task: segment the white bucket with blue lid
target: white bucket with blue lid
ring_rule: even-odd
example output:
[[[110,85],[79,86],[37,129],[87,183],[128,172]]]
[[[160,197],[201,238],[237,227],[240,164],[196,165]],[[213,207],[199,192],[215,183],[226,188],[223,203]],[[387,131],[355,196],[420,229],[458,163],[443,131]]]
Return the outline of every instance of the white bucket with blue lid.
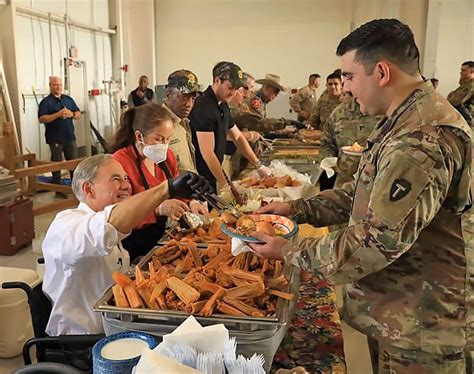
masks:
[[[144,348],[154,349],[159,342],[151,335],[140,332],[122,332],[111,335],[100,340],[93,346],[93,370],[94,374],[107,374],[111,373],[118,374],[128,374],[132,372],[132,368],[137,365]]]

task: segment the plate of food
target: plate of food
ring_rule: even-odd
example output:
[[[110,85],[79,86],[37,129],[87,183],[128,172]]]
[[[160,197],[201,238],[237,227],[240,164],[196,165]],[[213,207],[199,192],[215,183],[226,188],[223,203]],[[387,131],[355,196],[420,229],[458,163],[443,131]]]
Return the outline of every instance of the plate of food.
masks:
[[[237,218],[228,213],[225,213],[220,216],[224,222],[221,227],[223,232],[227,235],[241,240],[245,242],[262,242],[258,239],[250,235],[254,232],[261,232],[271,236],[281,236],[285,238],[289,238],[297,234],[298,230],[298,226],[296,222],[286,217],[272,214],[256,214],[242,215],[241,217]]]
[[[362,147],[358,142],[356,142],[349,146],[345,146],[341,147],[342,150],[345,154],[355,156],[361,156],[364,149],[363,145]]]

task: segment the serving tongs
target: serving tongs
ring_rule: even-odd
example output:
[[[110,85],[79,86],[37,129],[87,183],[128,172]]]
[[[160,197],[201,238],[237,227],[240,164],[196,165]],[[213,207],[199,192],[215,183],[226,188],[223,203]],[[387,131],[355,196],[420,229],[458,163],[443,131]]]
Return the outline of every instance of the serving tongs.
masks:
[[[242,216],[243,214],[234,206],[230,203],[226,201],[222,198],[218,196],[213,193],[205,193],[201,195],[208,203],[212,208],[213,208],[220,214],[227,212],[238,218]]]
[[[263,137],[261,137],[260,140],[263,144],[265,147],[270,148],[273,146],[277,139],[270,139]]]
[[[224,170],[222,169],[226,182],[229,185],[230,189],[231,192],[234,197],[236,202],[240,205],[244,205],[246,201],[245,197],[238,192],[236,187],[235,186],[235,185],[230,179]]]

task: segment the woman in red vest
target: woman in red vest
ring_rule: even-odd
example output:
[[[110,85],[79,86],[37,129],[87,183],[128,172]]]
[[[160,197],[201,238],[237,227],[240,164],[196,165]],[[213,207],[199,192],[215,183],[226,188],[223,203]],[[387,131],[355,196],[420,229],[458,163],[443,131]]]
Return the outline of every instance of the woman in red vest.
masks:
[[[119,161],[128,175],[134,194],[144,191],[178,175],[178,170],[176,157],[168,146],[173,130],[173,122],[166,109],[157,104],[149,104],[130,109],[122,115],[119,129],[116,133],[112,147],[113,157]],[[131,235],[122,241],[122,245],[129,251],[131,260],[146,253],[157,244],[158,240],[163,236],[168,218],[177,221],[188,211],[200,214],[208,214],[207,208],[201,203],[196,200],[186,201],[175,199],[167,199],[156,209],[154,214],[149,216],[134,229]]]

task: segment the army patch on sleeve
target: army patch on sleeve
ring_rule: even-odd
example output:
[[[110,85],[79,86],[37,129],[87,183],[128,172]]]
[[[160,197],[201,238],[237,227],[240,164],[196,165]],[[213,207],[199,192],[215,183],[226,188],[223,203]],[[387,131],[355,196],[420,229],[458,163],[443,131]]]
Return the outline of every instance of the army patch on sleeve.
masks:
[[[411,183],[404,179],[395,179],[391,187],[390,191],[389,200],[392,201],[397,201],[401,199],[407,195],[410,192],[411,188]]]
[[[256,98],[252,100],[251,104],[252,108],[256,110],[260,109],[261,105],[260,100],[257,98]]]

